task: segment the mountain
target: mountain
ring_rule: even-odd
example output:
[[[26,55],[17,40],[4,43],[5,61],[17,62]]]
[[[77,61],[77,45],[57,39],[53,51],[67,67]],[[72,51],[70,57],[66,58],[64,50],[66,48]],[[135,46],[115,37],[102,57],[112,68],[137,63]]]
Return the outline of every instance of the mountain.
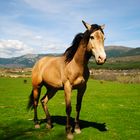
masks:
[[[62,54],[28,54],[26,55],[20,56],[20,57],[4,58],[0,58],[0,67],[14,68],[17,67],[32,67],[38,59],[39,59],[45,56],[58,56]],[[131,57],[135,56],[140,55],[140,48],[132,48],[121,46],[106,46],[105,49],[107,56],[107,58],[113,58],[128,56],[133,56]]]
[[[105,49],[106,53],[108,58],[113,57],[119,57],[124,55],[124,54],[128,55],[126,54],[128,51],[132,52],[130,51],[134,49],[132,48],[121,46],[106,46]]]
[[[122,55],[123,56],[131,56],[140,55],[140,48],[135,48],[130,50],[129,50]]]
[[[47,55],[48,56],[55,56],[58,54],[26,54],[28,55],[24,55],[19,57],[5,58],[0,58],[0,67],[5,67],[9,68],[14,67],[32,67],[35,63],[36,61],[43,57]]]

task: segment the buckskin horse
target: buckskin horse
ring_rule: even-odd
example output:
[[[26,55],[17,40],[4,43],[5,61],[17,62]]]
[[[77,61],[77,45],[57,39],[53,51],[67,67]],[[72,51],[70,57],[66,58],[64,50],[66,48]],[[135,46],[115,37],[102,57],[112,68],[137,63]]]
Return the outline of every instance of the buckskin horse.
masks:
[[[82,98],[85,92],[87,83],[89,76],[88,62],[91,56],[94,56],[97,64],[101,64],[105,63],[106,59],[106,54],[104,48],[104,39],[105,39],[103,30],[105,25],[99,26],[101,25],[93,24],[91,25],[83,21],[82,21],[85,27],[86,27],[86,31],[84,33],[80,33],[76,35],[73,41],[71,47],[67,48],[63,55],[62,55],[58,57],[51,57],[47,56],[40,59],[34,66],[32,70],[32,86],[33,88],[31,94],[29,98],[28,109],[34,109],[34,118],[35,128],[39,128],[40,127],[37,115],[37,108],[41,90],[42,86],[45,86],[47,90],[46,94],[45,94],[41,100],[42,106],[46,115],[46,127],[50,129],[52,126],[51,117],[49,113],[47,104],[49,100],[53,97],[58,90],[63,89],[64,91],[66,107],[66,116],[67,114],[66,123],[66,134],[68,139],[72,139],[73,138],[73,134],[71,131],[70,117],[71,111],[71,95],[72,89],[77,89],[77,99],[76,110],[75,125],[74,130],[77,134],[81,132],[79,124],[79,119],[82,100]]]

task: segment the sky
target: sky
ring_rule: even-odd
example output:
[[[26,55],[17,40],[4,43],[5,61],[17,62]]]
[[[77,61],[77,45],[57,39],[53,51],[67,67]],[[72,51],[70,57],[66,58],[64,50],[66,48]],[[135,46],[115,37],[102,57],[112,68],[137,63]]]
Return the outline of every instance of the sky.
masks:
[[[0,0],[0,57],[8,58],[9,57],[15,57],[27,54],[37,54],[44,53],[42,54],[53,53],[62,53],[70,46],[73,39],[76,34],[80,32],[84,32],[86,30],[82,23],[82,19],[83,20],[90,24],[98,24],[100,25],[105,24],[105,30],[104,28],[105,36],[105,46],[112,45],[118,45],[130,47],[135,48],[140,46],[140,0]]]

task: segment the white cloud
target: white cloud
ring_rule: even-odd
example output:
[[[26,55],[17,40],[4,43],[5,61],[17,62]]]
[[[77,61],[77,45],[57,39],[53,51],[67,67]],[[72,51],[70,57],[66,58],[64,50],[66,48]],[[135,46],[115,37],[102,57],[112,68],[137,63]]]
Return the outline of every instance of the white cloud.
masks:
[[[1,3],[1,7],[0,12],[0,45],[2,45],[0,49],[0,57],[10,57],[20,55],[25,53],[45,53],[64,52],[66,48],[66,44],[69,46],[76,33],[86,31],[80,20],[84,20],[92,24],[93,23],[101,24],[105,23],[106,25],[105,31],[106,39],[105,44],[118,44],[132,46],[139,46],[138,36],[139,38],[139,25],[136,23],[139,23],[139,19],[135,20],[132,18],[127,19],[133,11],[130,10],[129,7],[120,5],[119,2],[109,0],[107,3],[100,0],[72,0],[68,1],[64,0],[61,1],[53,0],[18,0],[11,1],[13,2],[6,1],[6,4]],[[130,7],[133,9],[135,9],[134,5]],[[111,7],[115,3],[116,7]],[[131,5],[130,0],[128,5]],[[128,14],[125,19],[125,14]],[[121,7],[121,10],[117,10]]]
[[[68,46],[66,48],[66,44],[59,42],[44,42],[41,47],[40,52],[43,53],[63,53]]]
[[[54,34],[52,30],[48,31],[47,29],[45,30],[40,27],[33,28],[17,22],[17,21],[10,19],[4,18],[3,16],[2,20],[3,19],[0,24],[0,30],[2,37],[2,39],[10,43],[10,45],[13,43],[6,40],[19,40],[27,46],[32,49],[32,53],[36,54],[37,53],[53,53],[57,51],[59,52],[63,52],[65,50],[64,43],[59,37],[60,36],[54,35]],[[1,52],[0,57],[4,56],[5,57],[11,57],[11,50],[10,52],[4,48],[3,49]],[[16,56],[18,55],[14,53],[12,56]],[[19,55],[22,54],[24,53],[19,53]],[[29,52],[31,51],[27,52],[25,53],[31,53]],[[7,45],[6,45],[7,47],[9,46]]]
[[[27,53],[31,53],[33,52],[33,48],[32,48],[28,46],[22,42],[18,40],[0,40],[0,57],[13,57],[23,55]]]
[[[41,40],[42,38],[42,36],[38,35],[34,37],[36,38],[35,39]]]

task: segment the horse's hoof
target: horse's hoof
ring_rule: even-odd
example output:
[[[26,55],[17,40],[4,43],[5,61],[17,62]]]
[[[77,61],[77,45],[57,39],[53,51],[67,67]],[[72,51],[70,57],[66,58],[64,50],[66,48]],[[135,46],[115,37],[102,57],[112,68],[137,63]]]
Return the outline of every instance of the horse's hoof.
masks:
[[[75,128],[74,130],[76,134],[80,134],[81,132],[80,128]]]
[[[52,127],[52,125],[48,124],[46,124],[46,128],[49,129],[53,128]]]
[[[67,135],[67,139],[70,140],[72,140],[74,137],[72,133],[68,133]]]
[[[40,125],[39,124],[35,124],[35,128],[38,129],[40,128]]]

